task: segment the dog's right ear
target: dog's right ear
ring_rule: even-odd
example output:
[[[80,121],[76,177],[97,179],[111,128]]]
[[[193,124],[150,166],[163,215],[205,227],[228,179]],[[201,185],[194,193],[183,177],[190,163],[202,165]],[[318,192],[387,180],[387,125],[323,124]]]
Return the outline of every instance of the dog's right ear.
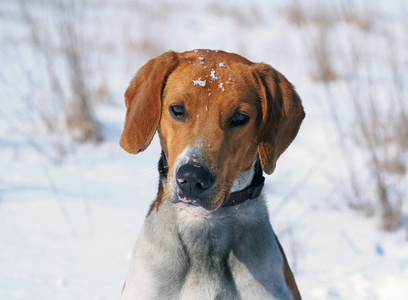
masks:
[[[254,68],[260,81],[260,92],[262,104],[262,122],[258,145],[258,151],[262,168],[267,174],[271,174],[275,169],[277,160],[280,156],[288,147],[296,136],[303,120],[305,116],[304,110],[300,99],[292,84],[280,73],[270,66],[262,63],[254,65]]]
[[[149,145],[154,136],[159,124],[161,113],[162,92],[167,78],[177,64],[178,58],[178,54],[174,52],[167,52],[151,60],[140,69],[133,78],[125,94],[125,101],[127,109],[124,129],[120,141],[121,147],[126,151],[132,154],[136,154],[146,149]]]

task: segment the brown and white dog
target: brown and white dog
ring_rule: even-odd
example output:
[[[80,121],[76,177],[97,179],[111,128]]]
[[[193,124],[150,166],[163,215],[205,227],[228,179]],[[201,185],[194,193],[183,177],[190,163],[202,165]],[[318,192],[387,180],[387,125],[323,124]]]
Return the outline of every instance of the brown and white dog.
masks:
[[[275,170],[276,161],[294,139],[305,116],[300,98],[289,81],[280,73],[267,64],[253,63],[238,55],[221,51],[196,50],[182,53],[168,52],[150,61],[137,72],[125,93],[126,119],[120,145],[128,152],[134,154],[146,150],[157,130],[163,152],[159,162],[160,178],[158,194],[151,207],[133,253],[131,263],[121,299],[301,299],[298,289],[282,248],[270,224],[265,199],[260,194],[263,184],[262,170],[269,175]]]

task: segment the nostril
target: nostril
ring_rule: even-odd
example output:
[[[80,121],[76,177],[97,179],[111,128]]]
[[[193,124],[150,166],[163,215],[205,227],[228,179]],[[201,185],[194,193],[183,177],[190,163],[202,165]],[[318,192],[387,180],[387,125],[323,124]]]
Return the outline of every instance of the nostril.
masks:
[[[200,181],[195,184],[197,185],[195,185],[197,189],[202,190],[208,189],[211,185],[211,180],[203,180],[205,181]]]
[[[201,190],[205,189],[202,184],[203,183],[198,182],[199,183],[196,183],[195,187],[197,188],[195,189]]]
[[[177,178],[177,181],[181,184],[187,183],[186,182],[187,180],[182,178]]]

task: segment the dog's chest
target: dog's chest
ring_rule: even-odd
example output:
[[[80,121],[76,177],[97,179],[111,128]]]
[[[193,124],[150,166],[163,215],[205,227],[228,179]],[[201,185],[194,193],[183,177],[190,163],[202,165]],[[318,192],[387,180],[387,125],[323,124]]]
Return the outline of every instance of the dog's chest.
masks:
[[[239,299],[238,292],[235,286],[233,275],[229,261],[237,239],[240,233],[240,228],[222,227],[209,221],[205,220],[192,220],[185,222],[185,220],[179,220],[179,238],[185,250],[185,254],[189,262],[189,270],[185,277],[184,283],[180,295],[180,299],[195,299],[199,294],[206,297],[202,299]],[[228,220],[223,221],[228,224]]]
[[[158,211],[154,211],[148,218],[135,250],[135,260],[132,264],[134,268],[133,280],[129,284],[128,292],[134,290],[139,299],[281,299],[290,299],[287,290],[280,290],[279,286],[285,286],[282,274],[282,257],[272,238],[274,234],[266,215],[262,217],[265,221],[253,226],[248,226],[251,222],[251,216],[243,210],[243,216],[237,215],[227,215],[211,220],[187,211],[172,210],[172,203],[162,205]]]

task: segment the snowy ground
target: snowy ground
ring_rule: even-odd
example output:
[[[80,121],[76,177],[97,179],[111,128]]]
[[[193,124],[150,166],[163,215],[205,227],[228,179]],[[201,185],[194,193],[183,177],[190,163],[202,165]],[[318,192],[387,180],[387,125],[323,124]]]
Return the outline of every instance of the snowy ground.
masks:
[[[343,169],[336,139],[331,130],[321,87],[310,79],[310,64],[305,48],[307,32],[290,24],[283,14],[283,2],[260,1],[257,5],[242,1],[238,7],[228,1],[223,4],[213,1],[182,1],[172,2],[160,1],[160,5],[141,2],[145,10],[129,9],[128,2],[121,1],[116,6],[107,1],[92,0],[88,14],[90,31],[100,30],[100,38],[91,41],[105,51],[95,52],[93,84],[107,82],[110,104],[98,104],[95,110],[106,140],[99,145],[75,146],[60,164],[53,164],[32,148],[16,130],[19,104],[30,90],[24,73],[37,65],[25,40],[27,32],[17,14],[19,8],[10,1],[0,2],[0,84],[0,166],[0,299],[118,299],[127,271],[131,252],[150,204],[156,193],[158,177],[156,166],[160,151],[157,138],[144,153],[134,156],[125,153],[118,144],[123,124],[125,109],[122,96],[132,75],[149,57],[145,52],[129,52],[128,48],[111,45],[135,44],[143,33],[148,33],[152,45],[150,50],[158,54],[169,49],[180,51],[198,48],[220,49],[240,53],[254,61],[264,61],[273,65],[294,83],[303,101],[307,116],[297,138],[280,160],[274,175],[268,176],[264,192],[268,199],[271,221],[288,257],[304,299],[367,299],[395,300],[408,298],[408,233],[402,230],[387,234],[378,229],[378,219],[364,217],[350,210],[339,196],[342,181],[334,171]],[[378,9],[387,13],[390,28],[399,31],[398,15],[399,1],[377,3]],[[140,18],[142,14],[154,15],[153,19]],[[35,71],[30,79],[41,82]],[[42,143],[42,135],[36,137]]]

